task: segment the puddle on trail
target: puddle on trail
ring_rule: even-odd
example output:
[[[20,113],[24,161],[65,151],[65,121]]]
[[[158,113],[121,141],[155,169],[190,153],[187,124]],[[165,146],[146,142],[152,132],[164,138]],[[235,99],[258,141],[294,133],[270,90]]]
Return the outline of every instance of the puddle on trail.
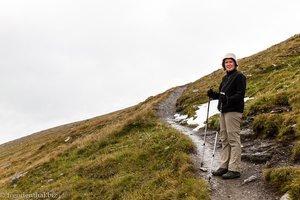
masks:
[[[201,160],[203,155],[204,133],[200,134],[200,132],[199,131],[195,131],[192,129],[188,127],[181,125],[174,121],[174,119],[167,118],[166,121],[169,124],[174,128],[181,132],[183,134],[189,137],[195,145],[197,150],[197,157],[200,164],[202,160]],[[208,171],[210,168],[213,152],[213,148],[215,137],[215,133],[214,131],[212,135],[211,131],[210,133],[207,133],[207,134],[204,151],[204,156],[203,165],[202,167],[207,169]],[[216,149],[213,162],[212,170],[214,170],[218,167],[220,159],[220,156],[217,150],[218,149]]]

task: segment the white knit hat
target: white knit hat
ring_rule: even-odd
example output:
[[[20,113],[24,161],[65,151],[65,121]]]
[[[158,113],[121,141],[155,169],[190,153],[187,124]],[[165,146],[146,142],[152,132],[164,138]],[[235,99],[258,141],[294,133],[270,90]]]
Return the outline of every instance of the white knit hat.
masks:
[[[224,57],[222,61],[222,65],[225,70],[225,67],[224,63],[225,59],[229,59],[227,58],[233,59],[237,67],[238,65],[238,64],[235,54],[231,53],[227,53]]]

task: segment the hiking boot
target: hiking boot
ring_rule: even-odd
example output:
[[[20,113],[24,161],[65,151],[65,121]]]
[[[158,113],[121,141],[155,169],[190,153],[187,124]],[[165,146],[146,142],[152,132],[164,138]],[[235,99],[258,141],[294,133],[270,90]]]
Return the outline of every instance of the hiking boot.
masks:
[[[229,171],[227,170],[229,169],[224,168],[220,168],[217,170],[212,172],[212,175],[215,176],[221,176]]]
[[[239,178],[241,176],[240,172],[230,171],[226,172],[228,173],[222,175],[222,178],[225,179],[232,179]]]

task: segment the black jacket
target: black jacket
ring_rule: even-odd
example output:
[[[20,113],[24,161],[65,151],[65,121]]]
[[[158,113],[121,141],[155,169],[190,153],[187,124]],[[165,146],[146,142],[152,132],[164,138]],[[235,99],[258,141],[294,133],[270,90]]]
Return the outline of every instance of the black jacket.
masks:
[[[222,79],[222,81],[219,87],[219,93],[214,92],[209,96],[214,99],[219,99],[218,106],[219,111],[223,113],[230,112],[238,112],[243,113],[244,109],[244,100],[246,88],[246,77],[240,72],[236,70],[235,70],[226,74]],[[226,97],[226,101],[221,102],[220,98],[221,94],[220,93],[224,94],[224,92]]]

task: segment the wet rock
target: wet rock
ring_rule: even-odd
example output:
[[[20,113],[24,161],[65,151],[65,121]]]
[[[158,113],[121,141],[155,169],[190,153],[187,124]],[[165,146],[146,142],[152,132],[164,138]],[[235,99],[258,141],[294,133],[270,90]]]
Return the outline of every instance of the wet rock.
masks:
[[[242,129],[246,129],[250,128],[253,121],[254,121],[254,117],[247,117],[246,119],[242,121],[241,126]]]
[[[248,139],[252,139],[256,137],[256,136],[255,132],[251,129],[243,129],[242,131],[241,129],[240,136],[242,141],[244,141]]]
[[[242,153],[242,159],[243,161],[247,161],[258,164],[264,163],[271,159],[272,155],[271,153],[263,152],[257,152],[255,153]]]
[[[256,141],[250,140],[245,142],[245,140],[242,144],[243,149],[243,152],[251,154],[258,153],[264,153],[264,154],[272,152],[276,147],[276,143],[273,141],[265,141],[257,139],[254,140]]]
[[[290,200],[291,199],[288,193],[286,193],[279,199],[282,200]]]
[[[285,112],[290,112],[292,110],[291,107],[287,106],[278,106],[274,108],[270,111],[270,113],[275,114]]]
[[[271,143],[263,143],[259,146],[257,151],[260,152],[269,152],[273,150],[275,147],[276,149],[275,145],[277,145],[273,142],[269,142]]]
[[[12,177],[10,181],[11,184],[15,184],[19,179],[25,176],[27,176],[25,175],[29,172],[23,172],[25,173],[18,174]]]
[[[249,177],[250,178],[245,179],[241,185],[244,185],[257,180],[257,176],[253,175]]]

